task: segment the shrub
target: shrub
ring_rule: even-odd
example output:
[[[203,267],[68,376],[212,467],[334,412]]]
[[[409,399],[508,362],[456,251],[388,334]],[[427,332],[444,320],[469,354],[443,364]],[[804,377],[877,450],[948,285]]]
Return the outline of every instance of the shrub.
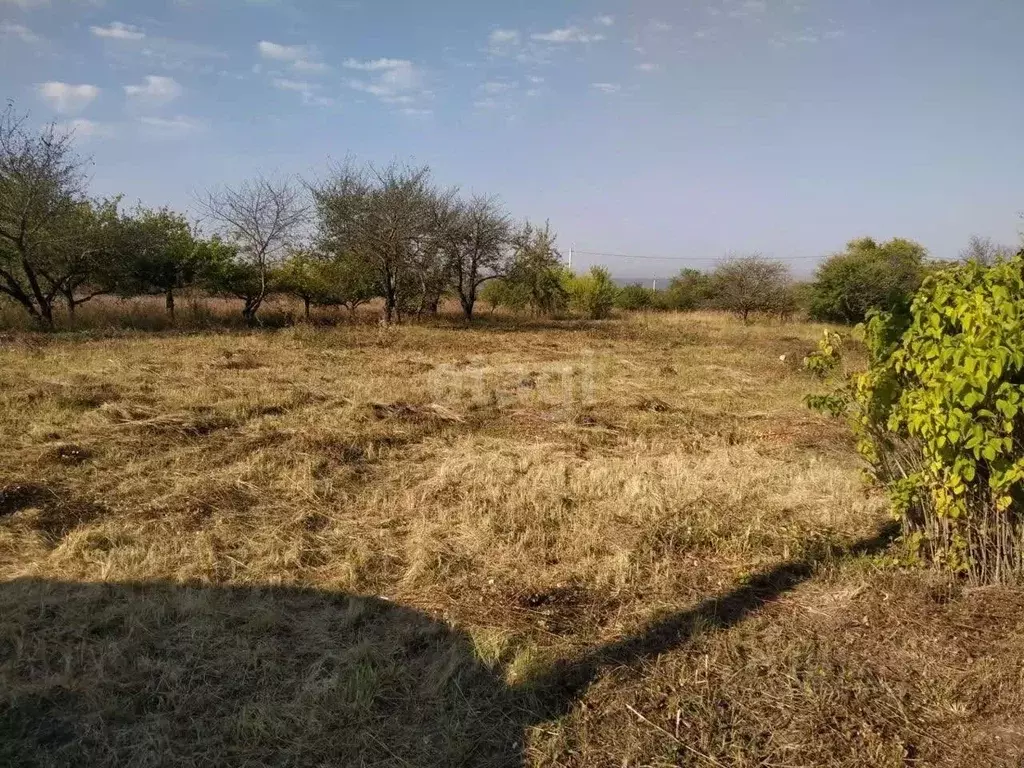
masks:
[[[643,286],[637,285],[629,285],[622,288],[616,297],[615,304],[617,308],[629,311],[638,311],[650,309],[654,306],[654,291]]]
[[[709,303],[713,296],[713,282],[710,275],[697,269],[686,268],[670,281],[668,289],[661,294],[663,308],[679,311],[690,311],[706,307]]]
[[[880,245],[870,237],[850,242],[845,252],[831,256],[818,268],[810,293],[809,310],[813,318],[829,322],[856,323],[865,322],[870,311],[905,312],[924,276],[925,249],[919,244],[900,238],[894,239]]]
[[[593,319],[601,319],[606,318],[610,315],[619,292],[608,271],[601,267],[592,267],[586,275],[568,277],[566,289],[569,297],[569,306],[572,311]]]
[[[910,554],[969,575],[974,581],[985,583],[1019,580],[1024,574],[1024,329],[1024,251],[1019,256],[987,268],[974,262],[928,276],[907,313],[876,313],[868,322],[865,335],[869,353],[869,368],[840,393],[808,399],[811,405],[836,411],[836,397],[850,409],[861,452],[871,462],[876,478],[888,488],[894,509],[902,521]]]
[[[748,323],[751,313],[790,314],[795,309],[793,299],[789,269],[784,263],[755,255],[730,258],[717,267],[712,276],[713,301],[716,306],[734,313]]]
[[[490,306],[490,311],[503,307],[511,310],[518,314],[530,304],[530,294],[527,286],[505,278],[497,278],[485,283],[480,291],[479,298]]]

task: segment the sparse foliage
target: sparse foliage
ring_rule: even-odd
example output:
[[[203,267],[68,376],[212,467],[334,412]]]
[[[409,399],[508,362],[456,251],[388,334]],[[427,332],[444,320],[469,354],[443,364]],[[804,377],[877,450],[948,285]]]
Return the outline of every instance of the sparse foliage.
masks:
[[[344,254],[363,263],[372,274],[384,301],[384,320],[389,323],[400,317],[402,311],[409,307],[418,292],[422,295],[427,282],[421,272],[431,266],[439,247],[435,226],[437,219],[437,193],[432,184],[429,167],[412,168],[395,164],[382,168],[361,169],[349,162],[334,168],[327,180],[314,185],[312,189],[318,217],[321,246],[327,253]]]
[[[0,292],[17,302],[43,327],[53,327],[54,303],[66,291],[73,290],[76,279],[85,272],[92,253],[89,243],[83,241],[82,230],[74,226],[89,206],[85,194],[85,163],[74,151],[70,136],[51,125],[36,133],[29,128],[27,116],[18,115],[10,105],[0,115]]]
[[[511,245],[512,222],[495,197],[477,196],[466,202],[454,201],[447,205],[440,228],[450,276],[466,320],[472,320],[479,289],[486,282],[505,275],[511,266],[513,251]]]
[[[791,281],[788,268],[783,262],[767,259],[759,255],[731,257],[720,264],[712,275],[714,301],[721,308],[734,313],[748,323],[751,313],[762,313],[777,314],[784,311],[791,303]]]
[[[247,274],[246,283],[252,278],[259,282],[256,290],[247,289],[243,315],[248,322],[254,322],[258,312],[271,287],[271,272],[275,265],[286,255],[288,247],[293,245],[307,219],[307,210],[301,188],[289,180],[277,180],[262,176],[258,176],[235,187],[227,187],[207,193],[199,202],[201,209],[224,240],[237,245],[237,256],[243,263],[238,265],[237,274]]]
[[[1015,255],[1015,249],[1009,246],[996,244],[991,238],[972,234],[967,245],[960,253],[961,261],[973,261],[984,266],[991,266],[1011,258]]]
[[[555,236],[547,223],[542,229],[527,222],[515,236],[515,258],[508,278],[523,289],[529,298],[528,302],[535,313],[551,315],[563,310],[567,306],[566,273],[561,256],[555,245]]]

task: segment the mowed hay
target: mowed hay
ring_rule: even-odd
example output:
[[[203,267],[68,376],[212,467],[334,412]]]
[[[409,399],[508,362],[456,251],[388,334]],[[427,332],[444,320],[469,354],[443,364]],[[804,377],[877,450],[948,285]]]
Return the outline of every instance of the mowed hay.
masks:
[[[865,489],[846,427],[805,410],[801,397],[821,386],[779,356],[813,345],[822,328],[798,323],[750,326],[707,312],[690,316],[646,315],[595,324],[482,321],[472,330],[437,323],[388,329],[358,326],[202,335],[12,336],[0,351],[0,763],[52,765],[908,765],[1014,764],[1024,752],[1021,595],[1009,589],[962,593],[924,572],[901,572],[850,548],[874,537],[886,519],[883,499]]]

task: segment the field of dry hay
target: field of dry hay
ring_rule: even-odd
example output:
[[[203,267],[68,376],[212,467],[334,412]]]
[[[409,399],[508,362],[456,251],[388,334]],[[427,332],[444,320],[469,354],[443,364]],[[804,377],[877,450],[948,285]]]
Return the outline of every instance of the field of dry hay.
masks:
[[[445,323],[382,329],[365,325],[214,334],[10,334],[0,342],[0,764],[26,766],[796,766],[1019,765],[1024,753],[1024,592],[1007,589],[964,590],[932,574],[887,566],[884,501],[865,489],[847,428],[803,408],[800,398],[817,386],[797,365],[821,332],[810,324],[749,326],[710,314],[639,316],[596,324],[483,322],[470,331]]]

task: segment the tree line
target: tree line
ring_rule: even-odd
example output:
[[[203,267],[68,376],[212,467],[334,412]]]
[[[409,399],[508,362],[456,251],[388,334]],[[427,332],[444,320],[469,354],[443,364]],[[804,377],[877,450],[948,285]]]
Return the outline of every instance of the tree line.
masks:
[[[844,323],[863,322],[872,311],[894,311],[908,305],[927,274],[946,265],[930,261],[923,245],[899,237],[883,243],[862,237],[823,261],[811,282],[795,281],[786,262],[753,255],[727,257],[711,270],[684,269],[660,292],[637,285],[618,287],[604,267],[577,276],[565,267],[550,226],[516,222],[495,196],[462,196],[458,189],[437,186],[428,168],[393,164],[381,168],[346,162],[330,166],[322,178],[305,180],[259,176],[237,185],[209,191],[196,200],[202,224],[168,208],[124,207],[120,197],[98,198],[89,195],[85,160],[75,152],[72,135],[51,125],[37,131],[10,106],[0,116],[0,296],[21,307],[40,327],[53,328],[58,308],[73,316],[78,307],[98,296],[163,296],[167,312],[174,317],[176,297],[188,288],[240,300],[245,321],[255,324],[268,296],[285,293],[302,300],[307,318],[313,307],[347,307],[353,314],[362,305],[379,298],[385,322],[436,313],[444,297],[456,299],[466,320],[472,320],[481,301],[494,308],[550,315],[568,311],[598,320],[620,310],[726,310],[748,321],[757,314],[785,318],[802,311],[815,319]],[[961,258],[987,264],[1007,260],[1014,250],[975,236]]]
[[[632,310],[655,309],[682,311],[714,309],[731,311],[746,320],[756,314],[786,317],[798,312],[816,320],[845,324],[863,323],[873,312],[905,312],[927,276],[963,263],[976,263],[986,267],[1006,262],[1016,254],[1014,247],[996,244],[989,238],[972,236],[956,262],[931,260],[924,246],[909,239],[897,238],[881,242],[869,237],[855,239],[841,252],[830,255],[821,262],[810,281],[795,281],[786,262],[755,255],[726,258],[709,272],[686,267],[670,281],[667,288],[660,291],[637,285],[627,286],[618,293],[615,302],[620,308]]]
[[[308,181],[259,176],[238,185],[209,191],[198,200],[202,225],[171,209],[124,208],[120,197],[101,199],[89,196],[85,161],[76,153],[71,136],[52,125],[33,132],[26,117],[9,108],[0,115],[0,294],[18,305],[42,327],[53,327],[56,308],[63,306],[69,314],[98,295],[163,295],[168,313],[174,314],[176,295],[189,287],[241,300],[244,319],[255,323],[265,301],[272,293],[288,293],[303,300],[307,314],[312,306],[344,306],[352,310],[375,298],[382,299],[385,320],[436,312],[443,296],[455,295],[467,320],[472,320],[483,285],[501,277],[524,286],[538,312],[554,307],[563,284],[561,259],[550,227],[514,221],[495,196],[462,196],[457,189],[435,185],[429,169],[395,164],[381,168],[345,163],[330,167],[324,178]]]

